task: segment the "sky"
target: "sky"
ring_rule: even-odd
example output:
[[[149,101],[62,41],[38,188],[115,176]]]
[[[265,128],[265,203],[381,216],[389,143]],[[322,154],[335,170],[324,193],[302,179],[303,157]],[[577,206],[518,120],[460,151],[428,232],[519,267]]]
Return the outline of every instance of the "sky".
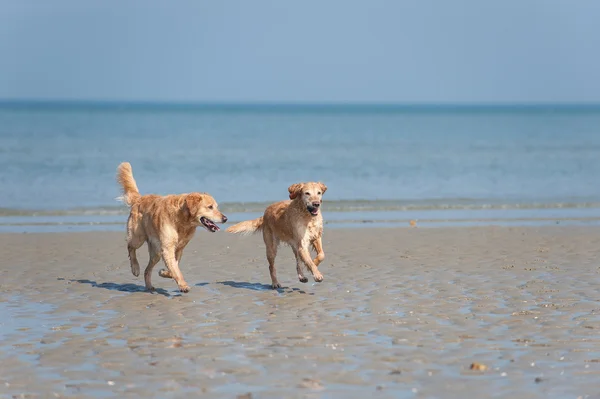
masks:
[[[191,102],[479,103],[600,103],[600,0],[512,0],[494,1],[468,0],[368,0],[306,0],[299,2],[276,0],[165,1],[145,0],[0,0],[0,99]]]

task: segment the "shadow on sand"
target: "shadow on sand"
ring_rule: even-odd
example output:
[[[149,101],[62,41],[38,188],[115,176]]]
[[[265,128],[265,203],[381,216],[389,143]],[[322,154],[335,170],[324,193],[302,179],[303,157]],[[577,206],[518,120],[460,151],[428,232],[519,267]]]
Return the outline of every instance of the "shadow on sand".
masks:
[[[258,291],[273,291],[273,287],[269,284],[257,283],[244,282],[230,281],[221,281],[217,283],[235,288],[240,288]],[[276,289],[277,292],[282,293],[286,292],[288,293],[293,292],[297,292],[303,294],[307,294],[306,292],[298,288],[283,287]],[[314,295],[314,293],[308,293],[308,295]]]
[[[85,284],[89,284],[93,287],[98,288],[102,288],[115,291],[128,292],[148,292],[144,286],[131,283],[123,284],[104,282],[106,283],[98,283],[94,281],[86,279],[81,279],[77,280],[68,280],[74,282]],[[155,293],[165,296],[172,296],[169,292],[165,290],[160,288],[156,288],[154,292]],[[59,278],[59,280],[64,280],[63,278]]]

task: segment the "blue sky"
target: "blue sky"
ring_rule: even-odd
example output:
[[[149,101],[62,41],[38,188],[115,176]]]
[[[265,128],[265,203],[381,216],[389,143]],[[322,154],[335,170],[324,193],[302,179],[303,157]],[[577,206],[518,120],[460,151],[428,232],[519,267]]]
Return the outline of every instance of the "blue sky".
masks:
[[[279,0],[198,1],[64,0],[0,0],[0,99],[35,99],[206,102],[350,102],[422,103],[501,102],[600,102],[600,0],[507,0],[499,1],[463,0],[367,1],[337,0],[296,2]]]

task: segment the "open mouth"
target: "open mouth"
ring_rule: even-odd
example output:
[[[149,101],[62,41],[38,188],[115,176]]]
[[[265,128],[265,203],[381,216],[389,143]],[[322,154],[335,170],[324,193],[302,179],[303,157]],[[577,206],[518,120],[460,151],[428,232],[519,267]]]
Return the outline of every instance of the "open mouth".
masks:
[[[307,209],[312,216],[317,216],[319,211],[319,208],[315,207],[309,205],[308,207],[307,205]]]
[[[213,232],[220,230],[220,229],[214,222],[209,219],[205,217],[201,217],[200,220],[201,223],[208,231]]]

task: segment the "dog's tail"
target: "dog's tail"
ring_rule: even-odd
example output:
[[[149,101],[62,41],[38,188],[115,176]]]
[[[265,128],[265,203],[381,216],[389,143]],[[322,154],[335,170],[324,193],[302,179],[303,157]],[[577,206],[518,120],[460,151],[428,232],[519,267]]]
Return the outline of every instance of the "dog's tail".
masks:
[[[226,231],[230,233],[248,235],[262,230],[263,224],[263,217],[259,217],[259,218],[238,223],[227,228]]]
[[[123,162],[118,166],[117,171],[117,179],[118,183],[122,186],[123,191],[123,195],[117,198],[117,200],[122,201],[130,207],[141,198],[139,191],[132,173],[132,169],[129,162]]]

